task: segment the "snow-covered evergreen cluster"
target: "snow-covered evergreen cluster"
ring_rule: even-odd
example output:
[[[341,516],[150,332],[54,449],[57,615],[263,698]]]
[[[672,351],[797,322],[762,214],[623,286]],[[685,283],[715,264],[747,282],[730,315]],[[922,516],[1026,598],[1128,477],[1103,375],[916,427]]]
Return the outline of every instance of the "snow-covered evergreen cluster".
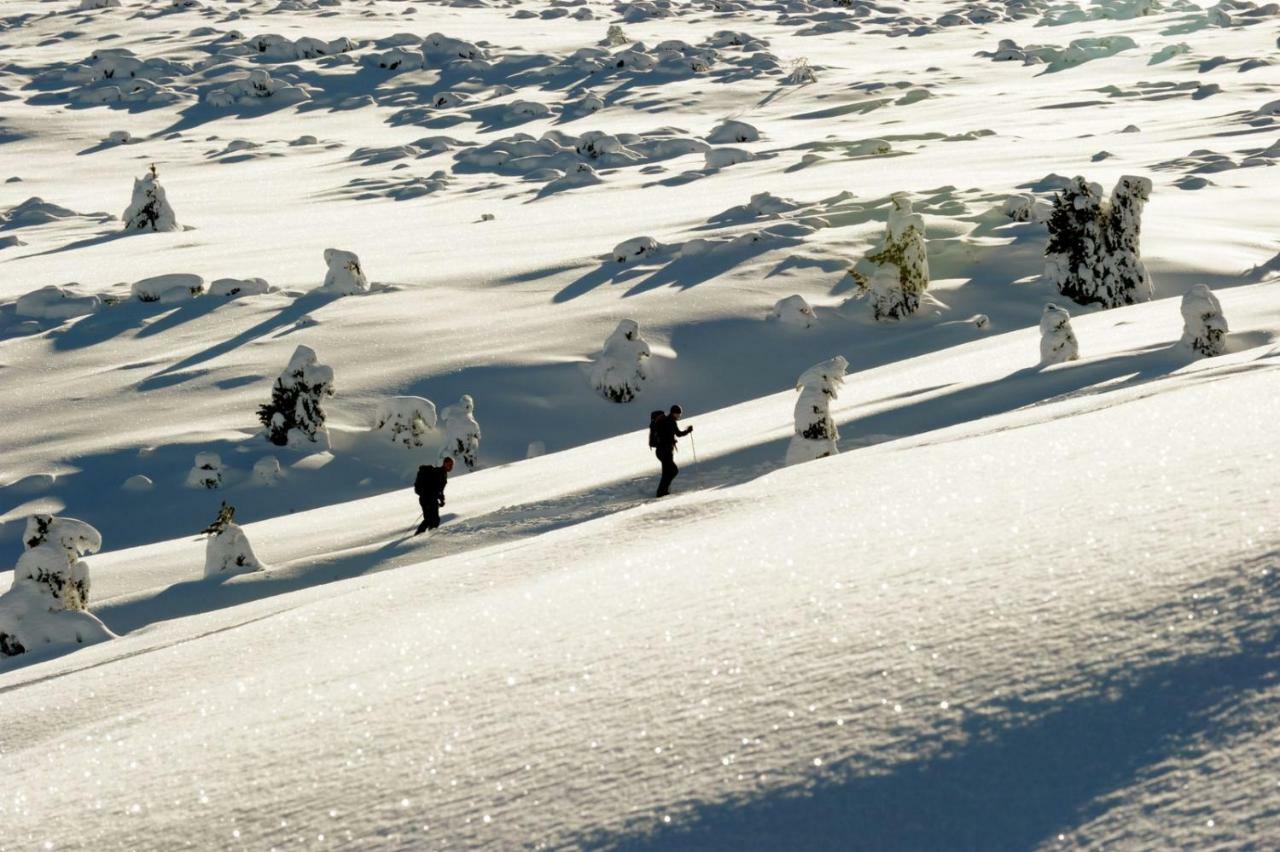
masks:
[[[235,507],[223,502],[214,521],[202,532],[207,535],[204,574],[206,578],[227,576],[263,570],[264,566],[256,556],[242,528],[234,523]]]
[[[1041,363],[1047,365],[1078,359],[1078,344],[1070,323],[1070,315],[1066,310],[1050,302],[1043,310],[1040,322],[1041,340],[1040,345]]]
[[[647,379],[645,362],[651,355],[650,346],[640,334],[638,323],[630,318],[621,321],[605,342],[600,354],[591,367],[590,374],[593,387],[607,399],[619,403],[629,402],[637,396]]]
[[[187,487],[201,489],[217,489],[222,487],[224,467],[220,456],[213,452],[200,452],[195,455],[193,465],[186,478],[185,483]]]
[[[258,411],[259,420],[266,427],[268,440],[279,446],[319,443],[327,447],[328,439],[322,402],[323,398],[334,394],[334,374],[332,368],[319,363],[317,353],[310,346],[300,345],[294,352],[286,369],[273,383],[271,401],[261,406]]]
[[[836,454],[839,433],[830,413],[830,402],[838,396],[849,363],[843,356],[837,356],[805,370],[797,380],[796,387],[800,393],[794,408],[794,434],[788,447],[786,458],[787,466]]]
[[[1148,301],[1152,296],[1151,279],[1141,259],[1139,243],[1142,209],[1151,192],[1151,180],[1142,177],[1122,176],[1108,199],[1103,199],[1101,186],[1078,176],[1055,197],[1048,223],[1050,235],[1046,253],[1045,276],[1061,293],[1079,304],[1097,304],[1108,308]]]
[[[1184,321],[1184,329],[1181,342],[1199,354],[1210,358],[1226,353],[1226,335],[1229,329],[1218,299],[1205,284],[1197,284],[1182,297],[1181,310]]]
[[[122,215],[125,231],[143,231],[160,232],[177,231],[181,229],[172,206],[168,202],[164,187],[159,183],[157,169],[152,165],[147,174],[134,180],[131,202]]]
[[[913,211],[909,195],[905,193],[896,193],[891,196],[891,207],[887,224],[880,246],[866,257],[866,261],[875,267],[870,276],[855,270],[855,278],[867,290],[874,317],[878,320],[903,318],[918,311],[921,295],[929,285],[929,271],[923,217]]]
[[[79,557],[99,551],[102,543],[101,534],[86,522],[39,513],[28,518],[23,537],[24,549],[13,571],[13,585],[0,598],[0,656],[13,656],[48,645],[95,642],[113,637],[112,633],[88,611],[90,580],[88,566]]]
[[[472,470],[476,467],[481,435],[480,427],[474,415],[475,405],[472,396],[464,394],[458,402],[444,408],[440,415],[440,424],[444,434],[444,443],[439,454],[440,461],[448,457]]]
[[[424,446],[424,441],[435,428],[437,424],[437,412],[434,403],[425,398],[413,396],[397,396],[380,401],[376,408],[373,423],[374,430],[383,433],[390,442],[409,448],[419,448]]]

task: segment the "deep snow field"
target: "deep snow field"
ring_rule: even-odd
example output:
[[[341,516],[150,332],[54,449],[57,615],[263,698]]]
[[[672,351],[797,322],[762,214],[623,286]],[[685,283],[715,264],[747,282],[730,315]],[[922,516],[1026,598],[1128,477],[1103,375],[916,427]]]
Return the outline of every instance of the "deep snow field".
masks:
[[[934,850],[1277,848],[1280,824],[1280,9],[1244,0],[966,3],[766,0],[0,0],[0,553],[0,592],[11,590],[30,515],[80,518],[102,533],[101,551],[83,557],[100,634],[0,658],[0,850],[561,848]],[[1110,189],[1126,174],[1151,180],[1140,237],[1154,298],[1107,310],[1071,303],[1045,275],[1048,205],[1075,174]],[[922,215],[931,283],[916,314],[879,322],[850,269],[879,244],[898,192]],[[326,441],[270,444],[255,413],[301,344],[332,370]],[[481,432],[475,470],[454,469],[441,529],[415,538],[414,470],[437,459],[466,394]],[[789,466],[797,376],[838,355],[849,371],[830,408],[839,454]],[[619,405],[598,393],[605,339],[629,318],[652,351],[635,399]],[[652,501],[658,466],[643,434],[650,410],[677,402],[697,432],[682,441],[673,497]],[[206,537],[222,500],[233,505],[261,570],[206,577]],[[1183,343],[1183,296],[1201,283],[1213,289],[1229,327],[1214,358]],[[178,223],[168,232],[126,232],[121,216],[153,166]],[[1041,312],[1049,301],[1069,309],[1079,360],[1041,364]],[[409,433],[376,428],[394,412],[424,414]],[[772,319],[777,301],[798,293],[813,311]]]

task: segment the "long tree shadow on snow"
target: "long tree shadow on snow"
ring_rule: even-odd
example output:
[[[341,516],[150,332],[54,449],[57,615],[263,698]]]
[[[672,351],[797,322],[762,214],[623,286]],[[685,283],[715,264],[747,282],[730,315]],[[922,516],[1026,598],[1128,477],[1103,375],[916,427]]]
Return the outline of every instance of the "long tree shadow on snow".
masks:
[[[652,819],[616,834],[589,834],[574,844],[589,848],[713,850],[787,848],[818,850],[1020,850],[1034,848],[1108,810],[1107,796],[1139,780],[1145,771],[1170,758],[1211,749],[1218,744],[1217,719],[1244,699],[1275,687],[1280,660],[1276,572],[1271,572],[1254,611],[1235,613],[1241,620],[1215,642],[1216,651],[1197,657],[1182,656],[1130,671],[1119,665],[1079,699],[1000,702],[965,715],[958,732],[933,755],[899,763],[888,770],[872,765],[875,755],[857,755],[834,764],[807,789],[791,787],[743,800],[697,806],[683,824],[653,828]]]

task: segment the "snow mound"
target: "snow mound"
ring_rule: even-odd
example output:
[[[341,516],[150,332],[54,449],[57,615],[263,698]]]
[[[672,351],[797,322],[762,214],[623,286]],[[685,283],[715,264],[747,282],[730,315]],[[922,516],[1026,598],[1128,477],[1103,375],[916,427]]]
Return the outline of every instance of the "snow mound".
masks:
[[[801,295],[795,294],[779,300],[774,306],[769,315],[770,319],[775,320],[787,325],[802,328],[809,328],[816,323],[817,319],[814,309]]]
[[[83,295],[68,287],[49,285],[18,297],[15,306],[15,312],[17,316],[36,319],[63,320],[95,313],[102,307],[102,299],[96,295]]]
[[[147,278],[134,282],[131,286],[131,294],[141,302],[158,302],[164,304],[181,303],[201,296],[207,291],[204,279],[198,275],[186,273],[172,273]]]
[[[328,268],[320,291],[344,295],[352,295],[366,293],[370,290],[370,285],[361,267],[359,259],[354,252],[330,248],[324,251],[324,260]]]

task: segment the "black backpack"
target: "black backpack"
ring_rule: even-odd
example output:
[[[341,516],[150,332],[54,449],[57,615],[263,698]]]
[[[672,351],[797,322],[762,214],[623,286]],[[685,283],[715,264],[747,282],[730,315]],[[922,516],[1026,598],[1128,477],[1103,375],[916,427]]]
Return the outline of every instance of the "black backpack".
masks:
[[[415,478],[414,487],[415,494],[422,496],[430,491],[432,478],[431,471],[434,469],[428,465],[420,465]]]
[[[650,448],[656,449],[659,445],[657,429],[658,422],[666,415],[662,410],[655,410],[651,412],[650,418],[648,443]]]

